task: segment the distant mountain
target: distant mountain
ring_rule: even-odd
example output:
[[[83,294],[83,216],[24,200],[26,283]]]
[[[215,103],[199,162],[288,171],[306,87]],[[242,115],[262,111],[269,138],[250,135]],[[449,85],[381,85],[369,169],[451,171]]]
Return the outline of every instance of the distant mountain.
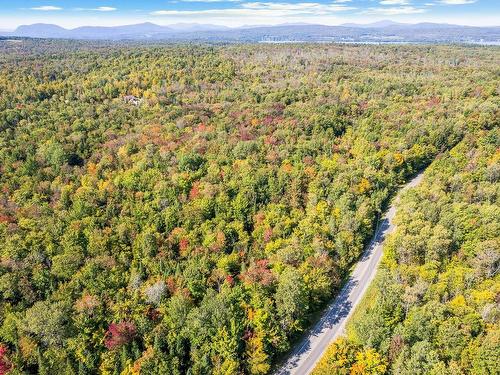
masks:
[[[463,26],[451,24],[444,23],[432,23],[426,22],[428,23],[419,23],[412,25],[414,27],[420,29],[444,29],[463,28],[472,28],[469,26]],[[396,26],[398,25],[393,25]]]
[[[247,26],[236,28],[230,28],[218,25],[189,23],[181,23],[164,26],[148,23],[110,27],[101,27],[89,26],[72,29],[65,29],[56,25],[46,24],[21,25],[13,33],[2,33],[6,36],[100,40],[149,40],[219,42],[270,42],[268,43],[299,41],[315,42],[394,43],[416,42],[423,43],[500,43],[500,27],[475,27],[445,24],[430,23],[408,24],[385,20],[368,24],[345,24],[338,26],[329,26],[313,24],[285,24],[270,26]]]
[[[99,27],[89,26],[76,28],[71,30],[67,30],[68,36],[69,38],[88,39],[123,39],[130,38],[134,39],[138,36],[145,36],[172,31],[169,27],[161,26],[151,23],[142,23],[140,24],[112,27]]]
[[[167,26],[161,26],[149,22],[131,25],[105,27],[95,26],[85,26],[72,29],[66,29],[56,25],[48,24],[37,24],[20,26],[10,35],[15,36],[45,38],[91,39],[110,39],[114,40],[125,39],[139,39],[148,38],[160,34],[164,35],[184,32],[229,30],[230,28],[218,25],[190,23],[180,23]]]
[[[176,31],[182,32],[205,31],[213,31],[218,30],[216,31],[225,30],[231,30],[231,28],[226,26],[208,24],[188,23],[179,23],[175,24],[172,24],[168,26],[170,28]]]
[[[346,27],[363,28],[377,28],[393,26],[397,26],[410,25],[408,24],[400,23],[389,20],[381,20],[383,21],[379,21],[371,23],[366,24],[350,23],[346,23],[339,25],[342,26]]]
[[[40,23],[35,23],[37,24],[19,26],[13,33],[16,36],[29,37],[52,38],[60,38],[65,36],[68,30],[56,25]]]

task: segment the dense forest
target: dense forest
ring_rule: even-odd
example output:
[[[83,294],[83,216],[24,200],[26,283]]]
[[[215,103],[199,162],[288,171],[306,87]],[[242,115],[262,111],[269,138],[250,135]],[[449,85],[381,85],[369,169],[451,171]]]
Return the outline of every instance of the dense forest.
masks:
[[[467,365],[488,369],[498,338],[498,285],[492,277],[498,270],[498,201],[499,49],[494,47],[286,45],[199,46],[114,44],[55,41],[0,40],[0,374],[266,374],[335,293],[368,240],[383,209],[400,184],[438,157],[423,187],[405,198],[382,278],[385,304],[366,312],[366,321],[354,326],[350,344],[385,370],[412,371],[412,362],[443,370]],[[438,319],[446,324],[430,325]]]
[[[351,322],[347,339],[341,339],[332,344],[314,372],[315,375],[342,373],[361,374],[381,374],[388,373],[405,375],[426,374],[498,374],[500,354],[500,183],[500,130],[496,128],[466,135],[461,143],[434,162],[426,172],[422,185],[406,194],[400,203],[397,218],[397,231],[387,242],[384,262],[373,288]]]

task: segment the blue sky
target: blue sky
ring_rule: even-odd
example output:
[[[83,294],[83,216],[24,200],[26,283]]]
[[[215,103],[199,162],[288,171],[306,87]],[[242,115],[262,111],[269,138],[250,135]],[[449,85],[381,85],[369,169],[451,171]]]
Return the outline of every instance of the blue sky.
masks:
[[[409,23],[424,22],[442,22],[481,26],[492,25],[500,25],[500,0],[309,0],[278,0],[274,1],[260,0],[80,0],[0,0],[0,30],[14,29],[18,25],[40,22],[57,24],[69,28],[85,25],[119,25],[146,22],[152,22],[163,25],[185,22],[210,23],[231,26],[306,22],[333,25],[349,22],[367,23],[385,19]]]

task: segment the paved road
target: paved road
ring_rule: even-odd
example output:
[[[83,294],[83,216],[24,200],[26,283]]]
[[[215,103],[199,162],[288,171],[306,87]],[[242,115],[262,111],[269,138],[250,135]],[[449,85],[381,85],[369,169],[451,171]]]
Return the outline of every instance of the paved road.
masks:
[[[297,375],[306,375],[312,372],[315,365],[331,342],[344,332],[346,322],[360,301],[374,277],[381,258],[383,242],[386,235],[394,231],[395,226],[392,222],[396,211],[394,202],[381,221],[369,245],[368,245],[350,277],[342,289],[340,293],[325,311],[324,315],[292,353],[290,357],[284,365],[276,371],[276,375],[292,374]],[[401,191],[415,186],[422,180],[422,172],[404,186]]]

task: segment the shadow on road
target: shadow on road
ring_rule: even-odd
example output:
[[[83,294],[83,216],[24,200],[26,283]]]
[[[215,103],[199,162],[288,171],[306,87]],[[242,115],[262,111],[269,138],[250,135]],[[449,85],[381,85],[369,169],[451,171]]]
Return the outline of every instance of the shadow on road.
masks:
[[[382,244],[387,234],[395,228],[392,222],[396,212],[395,202],[397,202],[399,195],[402,191],[415,186],[422,180],[423,172],[422,171],[403,187],[402,187],[376,228],[372,239],[361,256],[356,267],[335,299],[323,313],[322,317],[307,334],[291,354],[287,362],[274,373],[280,375],[295,373],[299,375],[309,374],[316,362],[321,356],[332,339],[341,332],[346,319],[363,296],[365,288],[369,285],[375,273],[382,254]]]
[[[360,260],[362,262],[370,258],[376,246],[384,241],[386,232],[390,227],[390,223],[388,218],[384,217],[379,223],[376,233],[374,237],[370,243],[367,249],[363,254]]]
[[[297,367],[302,355],[310,350],[313,340],[318,337],[327,330],[334,329],[336,325],[340,325],[343,319],[347,317],[353,308],[352,302],[349,299],[350,293],[358,285],[359,281],[354,279],[352,275],[347,280],[333,304],[326,309],[323,316],[309,332],[300,345],[292,354],[284,367],[275,374],[281,375],[290,374],[292,369]],[[379,224],[374,237],[360,259],[360,262],[368,261],[372,255],[376,247],[384,241],[385,236],[391,225],[388,217],[384,217]]]
[[[327,308],[323,316],[310,332],[302,343],[292,355],[284,368],[276,374],[284,375],[290,373],[289,369],[296,367],[300,359],[301,354],[309,351],[311,347],[311,342],[314,337],[320,336],[323,331],[331,329],[341,322],[343,318],[348,316],[352,308],[352,303],[348,300],[350,292],[357,286],[358,282],[351,277],[350,276],[341,292],[337,297],[334,304]]]

